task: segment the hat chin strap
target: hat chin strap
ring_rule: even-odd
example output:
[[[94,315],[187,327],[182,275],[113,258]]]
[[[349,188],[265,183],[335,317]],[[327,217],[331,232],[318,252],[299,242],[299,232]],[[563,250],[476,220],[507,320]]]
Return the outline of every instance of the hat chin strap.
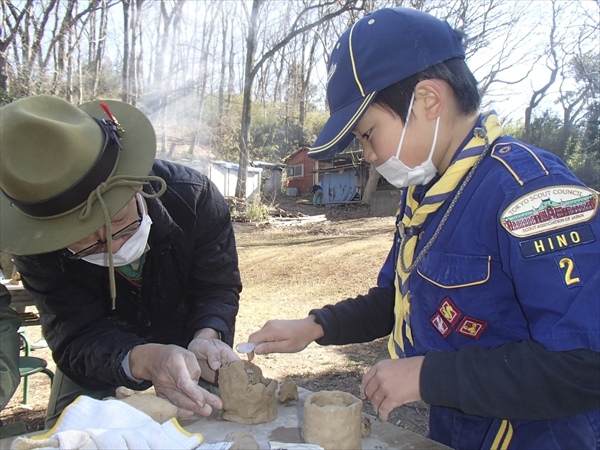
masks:
[[[107,252],[109,264],[109,280],[112,310],[116,309],[116,286],[114,272],[112,233],[112,229],[111,218],[109,214],[108,209],[102,195],[114,187],[125,186],[130,186],[143,197],[152,199],[160,197],[166,190],[167,186],[165,181],[161,178],[157,176],[152,176],[138,177],[121,175],[119,176],[110,177],[104,182],[97,186],[95,190],[91,192],[84,206],[79,215],[79,220],[85,220],[91,213],[94,202],[97,199],[103,212],[105,221],[107,240]],[[156,181],[162,184],[159,191],[153,194],[148,194],[142,190],[143,186],[150,184],[151,181]]]

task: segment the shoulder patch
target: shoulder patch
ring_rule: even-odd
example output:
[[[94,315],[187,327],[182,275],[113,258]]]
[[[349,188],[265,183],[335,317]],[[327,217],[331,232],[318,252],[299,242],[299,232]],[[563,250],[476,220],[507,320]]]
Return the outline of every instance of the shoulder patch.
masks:
[[[520,238],[535,235],[573,225],[587,221],[596,215],[598,206],[598,195],[594,190],[580,186],[567,186],[555,186],[547,187],[533,191],[511,203],[503,212],[500,219],[501,225],[512,235]]]
[[[533,151],[521,143],[517,142],[497,142],[492,149],[491,153],[491,157],[501,162],[509,171],[520,185],[523,185],[529,181],[550,174],[543,163]]]

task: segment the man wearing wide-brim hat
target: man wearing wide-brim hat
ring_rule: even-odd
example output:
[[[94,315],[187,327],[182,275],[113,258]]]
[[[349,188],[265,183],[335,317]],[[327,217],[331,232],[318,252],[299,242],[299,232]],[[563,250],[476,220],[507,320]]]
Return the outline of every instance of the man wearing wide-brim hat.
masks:
[[[82,393],[99,399],[112,394],[119,385],[142,391],[154,384],[157,394],[177,404],[181,415],[210,414],[212,407],[222,408],[221,398],[198,386],[200,378],[214,382],[214,370],[238,358],[231,348],[241,286],[237,256],[228,205],[213,184],[204,176],[191,169],[155,158],[156,139],[152,124],[142,112],[130,105],[118,101],[90,102],[77,107],[57,97],[42,95],[20,99],[0,109],[0,250],[15,255],[15,263],[40,312],[43,330],[58,367],[48,408],[46,427],[53,425],[63,408]]]

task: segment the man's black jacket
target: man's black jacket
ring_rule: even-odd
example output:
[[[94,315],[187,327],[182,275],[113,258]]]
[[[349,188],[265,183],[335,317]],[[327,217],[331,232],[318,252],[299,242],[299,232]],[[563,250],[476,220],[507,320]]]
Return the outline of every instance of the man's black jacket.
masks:
[[[219,331],[223,341],[232,346],[241,285],[234,235],[228,206],[214,185],[203,175],[187,167],[156,159],[152,174],[163,178],[169,187],[159,199],[147,199],[148,213],[152,220],[149,242],[150,247],[143,268],[141,290],[120,274],[116,274],[117,297],[115,311],[111,310],[108,269],[81,260],[75,261],[67,259],[68,249],[40,255],[15,257],[16,265],[41,314],[43,330],[59,369],[84,388],[97,390],[124,385],[136,389],[146,389],[151,383],[138,384],[128,379],[122,368],[122,359],[134,346],[148,342],[186,346],[198,329],[209,327]],[[144,187],[145,192],[156,192],[160,186]]]

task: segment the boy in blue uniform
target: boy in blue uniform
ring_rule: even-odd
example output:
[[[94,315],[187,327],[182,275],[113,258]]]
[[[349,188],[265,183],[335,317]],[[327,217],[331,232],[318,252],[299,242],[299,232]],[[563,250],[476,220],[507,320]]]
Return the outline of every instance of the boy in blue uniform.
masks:
[[[392,184],[403,189],[394,243],[374,288],[367,294],[310,312],[308,318],[291,321],[270,321],[248,340],[263,343],[256,348],[256,354],[302,351],[312,340],[324,345],[363,342],[389,335],[390,359],[379,362],[363,377],[361,391],[385,421],[393,408],[421,399],[430,405],[430,437],[454,448],[529,448],[533,449],[600,448],[600,300],[598,193],[582,184],[556,156],[505,136],[494,112],[479,114],[477,83],[465,63],[461,37],[445,23],[423,12],[402,8],[386,8],[364,17],[344,34],[333,49],[329,63],[328,99],[331,115],[310,152],[313,158],[329,157],[343,150],[355,136],[361,141],[365,158]]]

